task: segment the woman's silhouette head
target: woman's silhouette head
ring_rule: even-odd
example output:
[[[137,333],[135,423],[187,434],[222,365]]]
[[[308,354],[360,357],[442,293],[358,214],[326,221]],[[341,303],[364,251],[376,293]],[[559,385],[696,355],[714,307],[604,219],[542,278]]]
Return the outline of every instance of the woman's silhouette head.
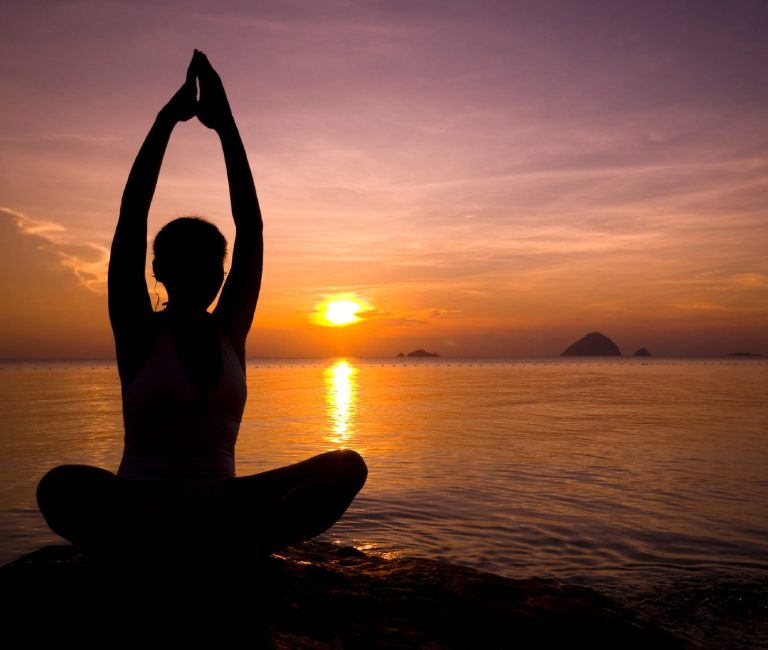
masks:
[[[203,219],[195,217],[182,217],[169,222],[159,231],[154,240],[153,247],[154,258],[153,267],[155,278],[166,287],[170,307],[188,310],[205,310],[212,303],[221,287],[224,277],[224,262],[227,251],[227,241],[215,225]]]

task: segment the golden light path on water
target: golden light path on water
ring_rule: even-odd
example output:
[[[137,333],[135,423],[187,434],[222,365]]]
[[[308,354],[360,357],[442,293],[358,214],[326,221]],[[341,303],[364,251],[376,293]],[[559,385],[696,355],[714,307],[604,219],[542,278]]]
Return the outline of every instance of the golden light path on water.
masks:
[[[331,425],[329,432],[325,439],[341,448],[346,447],[354,433],[354,421],[358,399],[358,386],[356,376],[359,370],[344,359],[340,359],[324,370],[325,388],[325,396],[328,415]]]

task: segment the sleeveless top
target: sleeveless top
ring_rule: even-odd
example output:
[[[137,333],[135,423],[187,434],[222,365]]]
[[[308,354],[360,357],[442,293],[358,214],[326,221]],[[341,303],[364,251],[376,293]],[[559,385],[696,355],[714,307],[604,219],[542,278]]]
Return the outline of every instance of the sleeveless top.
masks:
[[[202,392],[190,382],[176,353],[169,326],[161,329],[149,358],[123,396],[123,414],[125,434],[125,445],[122,460],[117,475],[124,478],[141,479],[215,480],[235,477],[235,445],[247,395],[244,372],[235,352],[226,336],[214,327],[222,354],[222,376],[219,384],[210,391]]]

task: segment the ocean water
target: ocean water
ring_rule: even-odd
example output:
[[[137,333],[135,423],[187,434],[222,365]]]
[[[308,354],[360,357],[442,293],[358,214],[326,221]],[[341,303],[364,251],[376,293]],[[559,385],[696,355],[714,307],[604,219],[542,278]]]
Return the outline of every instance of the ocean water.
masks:
[[[343,519],[324,538],[372,553],[432,557],[516,578],[540,577],[596,588],[656,619],[680,635],[714,647],[759,647],[768,637],[768,361],[760,359],[532,359],[528,360],[412,359],[382,360],[348,358],[323,360],[251,360],[248,367],[249,396],[237,445],[237,474],[244,475],[291,463],[330,449],[345,447],[359,451],[369,464],[369,481]],[[119,385],[114,363],[4,362],[0,366],[0,561],[6,562],[43,544],[62,542],[46,528],[33,498],[37,481],[49,468],[62,463],[88,463],[116,471],[123,448]]]

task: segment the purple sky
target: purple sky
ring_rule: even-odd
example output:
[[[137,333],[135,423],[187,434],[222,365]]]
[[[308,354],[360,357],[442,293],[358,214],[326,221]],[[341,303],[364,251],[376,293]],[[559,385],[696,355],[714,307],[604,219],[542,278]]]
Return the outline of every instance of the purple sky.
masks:
[[[0,323],[0,356],[112,355],[103,284],[106,259],[125,177],[154,115],[180,84],[193,48],[205,50],[223,78],[251,160],[265,219],[266,255],[265,284],[248,351],[259,355],[386,354],[428,346],[447,354],[555,354],[588,331],[601,330],[628,352],[643,345],[660,354],[720,354],[743,349],[768,352],[768,4],[764,2],[187,2],[5,2],[0,58],[0,217],[3,311]],[[232,236],[222,156],[211,133],[192,121],[178,128],[169,148],[151,216],[150,232],[182,214],[206,214]],[[375,307],[363,323],[337,331],[311,324],[308,317],[320,298],[335,293],[355,293]]]

